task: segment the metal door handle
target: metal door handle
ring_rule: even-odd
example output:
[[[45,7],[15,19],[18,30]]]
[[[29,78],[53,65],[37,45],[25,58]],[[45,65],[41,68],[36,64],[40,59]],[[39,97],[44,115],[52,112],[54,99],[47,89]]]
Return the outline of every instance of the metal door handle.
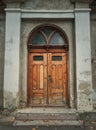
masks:
[[[48,81],[51,82],[52,82],[52,80],[51,75],[48,75]]]

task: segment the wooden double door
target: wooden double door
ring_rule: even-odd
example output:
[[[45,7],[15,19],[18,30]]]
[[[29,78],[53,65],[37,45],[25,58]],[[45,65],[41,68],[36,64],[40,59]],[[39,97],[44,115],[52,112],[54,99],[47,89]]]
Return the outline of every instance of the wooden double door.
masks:
[[[67,91],[67,58],[66,53],[29,53],[28,78],[28,103],[32,106],[42,106],[46,105],[53,106],[64,106],[66,103],[68,98]]]

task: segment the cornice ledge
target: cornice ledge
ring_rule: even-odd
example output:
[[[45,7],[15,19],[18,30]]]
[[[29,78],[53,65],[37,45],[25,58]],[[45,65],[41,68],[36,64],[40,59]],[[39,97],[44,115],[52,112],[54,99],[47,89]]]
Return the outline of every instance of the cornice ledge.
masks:
[[[93,1],[91,0],[71,0],[71,2],[76,3],[76,2],[81,3],[91,3]]]
[[[27,1],[25,0],[3,0],[3,1],[5,4],[10,3],[21,3]]]
[[[77,12],[90,12],[91,10],[91,8],[75,8],[74,11]]]
[[[5,11],[8,12],[21,12],[21,9],[19,8],[5,8]]]

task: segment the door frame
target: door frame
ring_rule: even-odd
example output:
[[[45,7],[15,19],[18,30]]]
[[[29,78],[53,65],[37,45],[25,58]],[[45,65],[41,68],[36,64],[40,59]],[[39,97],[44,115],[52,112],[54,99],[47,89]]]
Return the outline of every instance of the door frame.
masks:
[[[57,51],[59,50],[53,52],[52,50],[52,52],[46,51],[46,54],[50,53],[48,54],[53,53],[54,55],[54,53],[58,54],[59,52],[59,54],[62,53],[66,53],[66,102],[67,106],[69,106],[69,102],[68,89],[68,61],[67,63],[68,57],[68,53],[64,51],[62,52],[63,51],[60,52],[60,49],[58,53]],[[28,77],[27,76],[28,81],[27,80],[28,85],[27,88],[27,104],[30,105],[31,100],[30,102],[31,96],[30,98],[31,93],[30,95],[31,90],[30,92],[30,87],[29,82],[30,78],[28,78],[29,77],[29,69],[30,61],[30,57],[31,53],[34,53],[32,54],[36,53],[38,56],[38,53],[42,53],[40,54],[45,53],[45,49],[43,52],[35,50],[37,51],[33,52],[35,51],[32,52],[32,50],[28,53]],[[47,88],[48,90],[48,85]],[[48,60],[48,58],[46,59]],[[49,61],[47,61],[47,62],[48,62]],[[47,82],[48,82],[48,81],[47,80]],[[49,104],[49,106],[50,106],[50,105]]]
[[[35,32],[40,29],[41,26],[39,26],[32,30],[29,35],[27,47],[28,47],[28,66],[27,64],[28,68],[27,66],[28,70],[27,77],[27,105],[31,104],[30,103],[29,99],[31,98],[28,98],[29,96],[29,92],[30,94],[29,89],[29,78],[28,80],[29,74],[29,57],[30,53],[66,53],[67,62],[66,60],[67,66],[66,64],[67,68],[67,71],[66,69],[67,72],[66,71],[67,74],[67,97],[65,98],[67,98],[66,102],[67,100],[67,104],[69,107],[69,102],[68,87],[68,48],[69,48],[67,35],[66,34],[64,31],[65,30],[60,29],[58,26],[48,25],[43,25],[46,27],[47,26],[56,28],[58,31],[58,33],[59,31],[64,39],[65,39],[66,43],[64,46],[54,46],[48,47],[50,46],[45,47],[37,46],[32,46],[30,43],[30,41]]]

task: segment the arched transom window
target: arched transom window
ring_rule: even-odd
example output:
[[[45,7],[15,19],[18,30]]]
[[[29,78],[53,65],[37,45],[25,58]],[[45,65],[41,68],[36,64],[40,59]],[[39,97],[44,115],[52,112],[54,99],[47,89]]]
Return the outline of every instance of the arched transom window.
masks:
[[[67,39],[63,32],[54,27],[46,26],[42,27],[40,27],[40,28],[32,32],[30,36],[29,40],[28,44],[29,43],[28,45],[32,47],[37,47],[37,46],[41,47],[41,48],[45,46],[46,47],[52,46],[51,47],[53,46],[56,47],[58,46],[59,47],[63,46],[61,47],[67,47]]]

